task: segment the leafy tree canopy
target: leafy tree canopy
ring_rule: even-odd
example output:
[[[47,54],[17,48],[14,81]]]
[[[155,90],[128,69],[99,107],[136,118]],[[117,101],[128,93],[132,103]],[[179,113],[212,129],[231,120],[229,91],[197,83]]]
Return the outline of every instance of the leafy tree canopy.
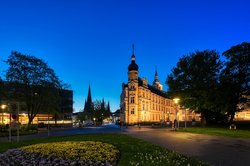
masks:
[[[60,103],[59,89],[62,88],[60,79],[56,75],[53,69],[49,67],[47,63],[40,59],[34,56],[28,55],[23,54],[18,52],[12,52],[6,61],[9,66],[6,73],[6,79],[8,83],[9,100],[13,100],[25,103],[26,104],[29,120],[29,125],[37,114],[43,112],[53,113],[59,110],[59,101]]]
[[[223,95],[221,98],[223,99],[221,103],[222,106],[228,114],[230,118],[230,122],[232,122],[236,111],[240,111],[244,109],[245,107],[249,107],[250,103],[250,89],[249,91],[250,83],[250,43],[244,42],[242,43],[232,47],[228,50],[223,53],[223,54],[227,59],[224,70],[222,71],[220,79],[221,79],[221,90],[223,91]]]
[[[167,83],[169,87],[169,90],[173,97],[177,97],[181,98],[180,104],[197,112],[202,114],[202,119],[204,123],[209,120],[212,111],[217,111],[215,104],[214,106],[215,93],[218,83],[219,74],[221,69],[222,65],[221,61],[220,61],[218,52],[214,50],[206,50],[202,51],[197,51],[188,55],[186,55],[179,59],[177,66],[172,69],[172,73],[167,77]]]

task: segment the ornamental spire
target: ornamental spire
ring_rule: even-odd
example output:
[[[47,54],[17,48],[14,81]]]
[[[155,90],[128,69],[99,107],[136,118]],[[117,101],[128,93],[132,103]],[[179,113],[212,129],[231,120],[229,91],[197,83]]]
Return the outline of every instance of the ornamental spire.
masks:
[[[159,79],[158,78],[157,65],[156,67],[155,65],[155,79]]]
[[[132,44],[132,55],[134,55],[134,44]]]
[[[132,52],[131,61],[135,61],[134,48],[134,44],[132,44]]]

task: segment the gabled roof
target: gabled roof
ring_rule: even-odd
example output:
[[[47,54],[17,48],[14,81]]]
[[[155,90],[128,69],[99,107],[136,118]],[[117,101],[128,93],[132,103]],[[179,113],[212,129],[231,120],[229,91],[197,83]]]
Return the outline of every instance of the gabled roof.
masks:
[[[148,84],[148,89],[153,93],[161,96],[162,97],[170,99],[170,96],[166,93],[168,92],[165,92],[156,88],[153,86]],[[138,82],[139,86],[143,86],[143,82],[141,78],[138,78]],[[128,84],[123,83],[124,88],[125,87],[128,87]]]

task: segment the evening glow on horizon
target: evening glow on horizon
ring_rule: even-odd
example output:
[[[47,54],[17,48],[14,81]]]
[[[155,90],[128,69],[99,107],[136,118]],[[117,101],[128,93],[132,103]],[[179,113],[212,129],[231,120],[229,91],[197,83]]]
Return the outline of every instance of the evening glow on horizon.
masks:
[[[8,0],[0,2],[0,71],[6,70],[7,66],[4,62],[13,50],[26,54],[33,55],[46,61],[63,82],[70,84],[74,94],[74,108],[76,112],[83,108],[90,83],[93,101],[104,98],[106,102],[110,102],[111,109],[113,112],[119,109],[120,97],[123,82],[127,82],[127,75],[132,53],[132,44],[135,43],[135,52],[136,62],[139,67],[139,76],[148,79],[150,84],[154,81],[155,66],[157,66],[160,81],[166,91],[165,79],[180,57],[196,50],[215,49],[221,53],[233,46],[244,42],[250,42],[250,14],[249,9],[250,1],[236,0],[223,0],[219,1],[213,0],[178,0],[174,1],[166,0],[128,0],[124,1],[120,0],[37,0]],[[0,73],[2,78],[4,73]]]

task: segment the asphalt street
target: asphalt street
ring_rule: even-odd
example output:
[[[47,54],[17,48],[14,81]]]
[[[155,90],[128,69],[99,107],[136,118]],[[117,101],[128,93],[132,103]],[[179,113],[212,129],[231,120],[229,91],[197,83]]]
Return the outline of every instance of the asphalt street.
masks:
[[[218,166],[250,166],[250,139],[237,138],[233,138],[217,136],[212,136],[208,135],[179,132],[171,131],[173,130],[158,128],[160,129],[144,128],[138,128],[134,127],[129,129],[128,129],[126,133],[133,136],[153,143],[185,155],[194,157],[201,160],[208,162],[210,164]]]
[[[40,138],[47,138],[49,134],[50,137],[58,136],[75,135],[84,134],[88,134],[107,133],[117,133],[121,132],[121,130],[119,126],[113,125],[109,125],[107,126],[93,127],[75,128],[70,128],[52,129],[48,134],[47,130],[45,130],[41,131],[36,134],[30,135],[24,135],[19,137],[19,140],[22,141],[35,139]],[[7,142],[9,141],[8,137],[0,137],[0,142]],[[11,140],[13,141],[11,142],[16,142],[17,138],[17,136],[12,136]]]

